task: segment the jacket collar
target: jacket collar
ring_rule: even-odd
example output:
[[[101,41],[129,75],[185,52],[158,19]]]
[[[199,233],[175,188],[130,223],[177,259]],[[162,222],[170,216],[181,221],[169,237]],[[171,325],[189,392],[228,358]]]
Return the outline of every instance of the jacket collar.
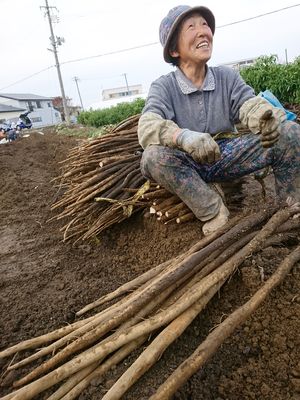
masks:
[[[175,77],[180,88],[183,94],[188,94],[193,93],[199,90],[184,74],[178,67],[175,72]],[[207,67],[207,71],[205,79],[202,87],[201,90],[206,91],[211,91],[215,89],[215,80],[214,76],[210,67]]]

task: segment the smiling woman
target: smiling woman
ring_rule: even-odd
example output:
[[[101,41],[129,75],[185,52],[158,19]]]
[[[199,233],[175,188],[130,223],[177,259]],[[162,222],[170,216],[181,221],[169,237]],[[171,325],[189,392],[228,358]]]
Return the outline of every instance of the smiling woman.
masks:
[[[239,73],[225,66],[215,67],[208,67],[207,62],[211,58],[215,21],[212,11],[203,6],[193,7],[180,5],[171,9],[160,25],[160,41],[163,47],[164,60],[176,66],[176,71],[163,76],[152,83],[143,113],[139,121],[138,133],[140,143],[144,150],[141,166],[145,178],[152,179],[180,198],[204,224],[202,229],[205,235],[211,234],[227,222],[229,213],[224,203],[222,194],[215,184],[236,179],[271,165],[275,178],[275,188],[280,201],[291,203],[300,202],[300,189],[297,185],[297,177],[300,173],[300,128],[298,124],[286,120],[285,110],[275,107],[260,96],[255,96],[254,90],[244,82]],[[249,130],[249,134],[242,136],[238,134],[235,125],[242,122]]]

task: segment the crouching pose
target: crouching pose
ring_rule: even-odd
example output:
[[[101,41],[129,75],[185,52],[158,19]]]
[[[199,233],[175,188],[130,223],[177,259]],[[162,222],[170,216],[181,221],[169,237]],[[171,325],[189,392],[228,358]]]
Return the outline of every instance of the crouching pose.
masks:
[[[165,61],[176,66],[176,70],[158,79],[152,83],[143,113],[139,121],[138,131],[139,141],[144,150],[141,165],[142,171],[145,177],[152,179],[180,197],[199,219],[204,222],[203,231],[205,235],[212,233],[227,222],[229,213],[220,195],[210,183],[230,181],[271,165],[275,178],[276,190],[279,200],[292,204],[300,201],[300,125],[286,119],[285,109],[273,106],[261,96],[255,96],[254,90],[244,82],[238,73],[226,66],[208,67],[207,62],[211,58],[215,21],[213,13],[206,7],[177,6],[171,10],[161,23],[159,32]],[[234,125],[240,122],[247,127],[251,133],[239,136]],[[223,132],[231,133],[229,139]]]

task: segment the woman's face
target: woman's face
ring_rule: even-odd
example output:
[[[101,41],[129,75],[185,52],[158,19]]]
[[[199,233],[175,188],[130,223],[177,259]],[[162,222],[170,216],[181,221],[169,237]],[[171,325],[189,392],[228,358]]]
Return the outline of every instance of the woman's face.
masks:
[[[211,57],[212,52],[213,34],[205,19],[198,14],[192,14],[182,22],[180,27],[177,45],[177,50],[170,52],[172,57],[179,57],[179,65],[186,64],[205,64]]]

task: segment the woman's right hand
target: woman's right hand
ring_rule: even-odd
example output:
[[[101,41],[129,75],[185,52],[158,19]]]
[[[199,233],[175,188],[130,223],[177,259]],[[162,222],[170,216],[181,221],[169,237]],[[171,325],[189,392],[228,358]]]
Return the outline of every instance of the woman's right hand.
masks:
[[[221,156],[219,146],[209,133],[205,133],[192,131],[187,129],[183,129],[176,137],[176,143],[180,149],[182,149],[193,157],[193,159],[201,164],[210,164],[220,159]]]

